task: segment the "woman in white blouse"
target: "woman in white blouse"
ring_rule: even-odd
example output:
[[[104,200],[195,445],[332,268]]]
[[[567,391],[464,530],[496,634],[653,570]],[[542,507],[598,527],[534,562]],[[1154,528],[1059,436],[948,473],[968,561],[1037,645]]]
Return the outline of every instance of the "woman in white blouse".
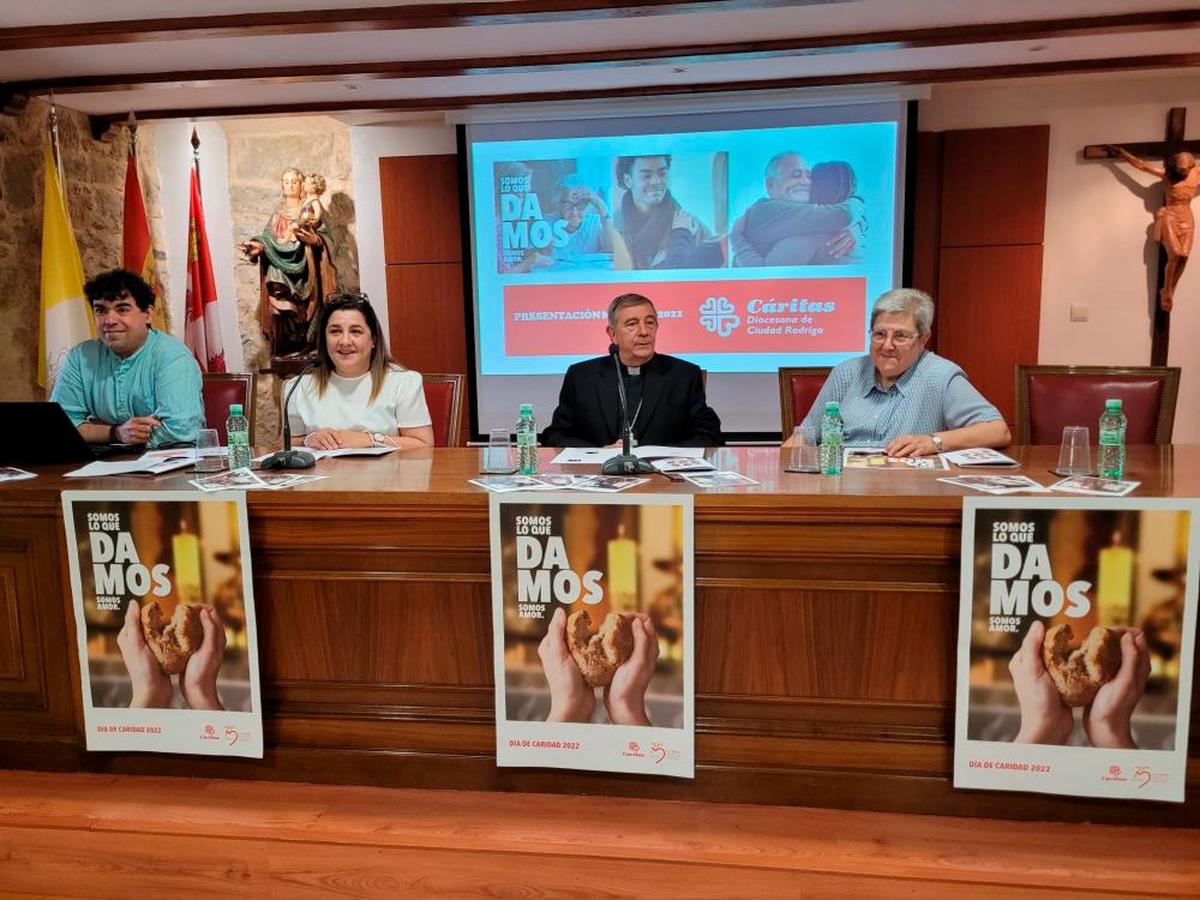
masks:
[[[317,359],[315,368],[304,376],[290,403],[289,414],[293,435],[303,435],[303,446],[321,450],[356,447],[393,446],[402,449],[434,446],[434,435],[419,373],[405,369],[389,357],[384,334],[368,299],[364,294],[344,293],[331,297],[320,310],[317,326]]]

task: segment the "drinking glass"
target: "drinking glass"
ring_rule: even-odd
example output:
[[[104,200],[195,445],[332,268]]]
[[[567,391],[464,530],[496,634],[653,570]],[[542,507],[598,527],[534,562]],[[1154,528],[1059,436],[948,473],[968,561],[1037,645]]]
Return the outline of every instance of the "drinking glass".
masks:
[[[793,430],[787,468],[788,471],[818,473],[820,469],[820,450],[819,445],[811,444],[806,440],[802,426],[796,425]]]
[[[1082,475],[1090,475],[1092,471],[1090,456],[1090,436],[1088,426],[1068,426],[1063,429],[1059,458],[1055,473],[1063,476]]]
[[[484,451],[484,471],[510,472],[513,467],[511,453],[510,431],[506,428],[494,428],[489,431],[488,444]]]
[[[196,472],[214,472],[221,471],[224,466],[217,429],[202,429],[197,434],[194,455],[194,467]]]

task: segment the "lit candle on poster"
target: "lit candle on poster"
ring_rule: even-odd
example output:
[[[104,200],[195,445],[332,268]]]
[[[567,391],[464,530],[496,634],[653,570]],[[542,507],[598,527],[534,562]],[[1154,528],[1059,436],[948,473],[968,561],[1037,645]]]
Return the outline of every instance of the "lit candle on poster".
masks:
[[[1131,612],[1133,569],[1133,550],[1121,543],[1121,532],[1114,532],[1112,544],[1099,552],[1097,594],[1101,623],[1108,627],[1122,626],[1130,624]]]
[[[612,610],[616,612],[634,612],[638,610],[637,597],[638,574],[637,569],[637,545],[635,541],[626,537],[624,525],[619,525],[617,537],[610,540],[607,545],[607,570],[609,599]]]
[[[202,600],[201,562],[198,536],[188,531],[186,523],[181,523],[181,531],[172,537],[172,544],[176,590],[180,602],[191,604],[199,604]]]

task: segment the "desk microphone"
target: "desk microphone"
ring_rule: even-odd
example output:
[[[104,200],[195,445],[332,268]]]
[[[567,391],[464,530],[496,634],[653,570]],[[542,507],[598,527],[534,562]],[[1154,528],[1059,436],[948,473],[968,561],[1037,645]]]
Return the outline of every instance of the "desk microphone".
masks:
[[[614,361],[617,378],[619,406],[621,418],[622,444],[622,453],[605,461],[602,467],[602,473],[606,475],[622,475],[651,474],[657,472],[650,464],[631,453],[631,424],[629,420],[627,400],[616,345],[610,345],[610,352]]]
[[[288,410],[290,399],[299,385],[303,376],[317,365],[317,360],[313,360],[301,370],[294,383],[288,391],[282,408],[283,420],[283,449],[272,454],[261,462],[261,469],[305,469],[314,467],[316,459],[313,454],[303,449],[291,449],[292,440]]]

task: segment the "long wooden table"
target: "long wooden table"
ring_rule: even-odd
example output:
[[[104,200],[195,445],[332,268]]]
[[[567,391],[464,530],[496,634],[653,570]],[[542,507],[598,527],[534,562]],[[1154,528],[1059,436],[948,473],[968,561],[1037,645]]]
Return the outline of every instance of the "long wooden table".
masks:
[[[785,473],[778,448],[723,449],[721,462],[755,478],[761,485],[695,495],[697,777],[694,782],[593,773],[495,768],[487,494],[467,481],[478,472],[479,451],[443,449],[319,463],[324,481],[282,492],[251,492],[248,499],[267,741],[264,761],[85,752],[59,493],[64,489],[140,490],[185,488],[188,475],[71,480],[48,468],[36,479],[0,486],[0,766],[473,789],[580,792],[952,814],[1200,826],[1200,705],[1193,694],[1188,803],[1159,805],[955,790],[950,786],[962,489],[936,481],[937,473],[852,471],[838,478]],[[1137,496],[1200,497],[1200,446],[1129,448],[1129,477],[1143,482]],[[1017,448],[1024,472],[1047,484],[1057,448]],[[643,489],[685,493],[692,487],[656,478]]]

